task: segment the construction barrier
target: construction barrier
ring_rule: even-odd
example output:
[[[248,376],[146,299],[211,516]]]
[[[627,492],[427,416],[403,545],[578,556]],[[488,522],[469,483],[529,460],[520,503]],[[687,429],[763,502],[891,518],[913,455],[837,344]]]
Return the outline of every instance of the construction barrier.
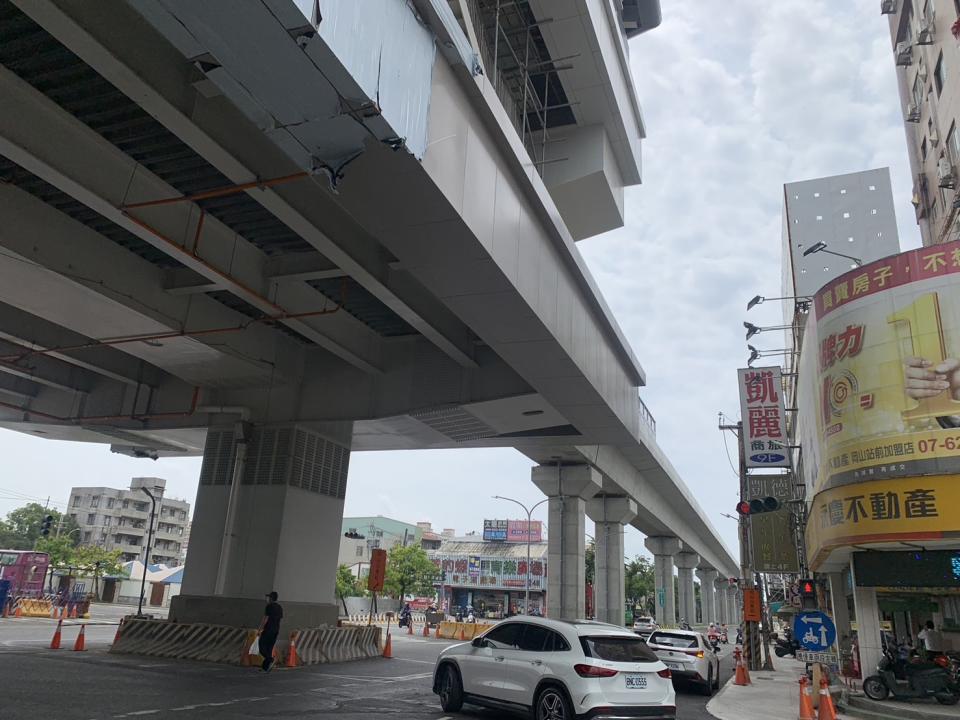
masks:
[[[342,662],[381,656],[381,628],[374,626],[369,627],[351,627],[306,629],[298,631],[296,638],[297,653],[300,663],[306,665]]]
[[[371,623],[386,623],[388,620],[387,613],[375,613],[372,617],[366,613],[360,614],[351,614],[339,618],[344,622],[356,625]],[[427,621],[427,616],[423,613],[412,613],[412,618],[415,623],[422,623]],[[390,623],[395,624],[400,613],[394,613]]]
[[[449,639],[456,639],[471,640],[475,637],[483,633],[493,625],[490,623],[467,623],[447,622],[445,621],[440,623],[437,637]]]
[[[110,653],[133,654],[233,664],[240,664],[242,652],[249,648],[248,629],[216,625],[171,623],[166,621],[139,619],[134,618],[127,621],[120,636],[110,649]]]

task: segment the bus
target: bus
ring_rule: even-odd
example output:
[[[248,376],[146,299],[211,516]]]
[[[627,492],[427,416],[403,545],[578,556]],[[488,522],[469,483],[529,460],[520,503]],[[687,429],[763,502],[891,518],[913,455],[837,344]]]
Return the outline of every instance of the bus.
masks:
[[[11,550],[0,550],[0,580],[10,580],[10,595],[15,596],[37,597],[43,595],[43,587],[49,565],[49,554],[42,552]]]

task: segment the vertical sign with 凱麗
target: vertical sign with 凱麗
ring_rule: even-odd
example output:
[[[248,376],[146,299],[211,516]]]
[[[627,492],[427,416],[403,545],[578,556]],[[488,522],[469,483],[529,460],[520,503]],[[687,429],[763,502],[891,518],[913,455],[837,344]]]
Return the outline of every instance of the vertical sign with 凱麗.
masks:
[[[791,467],[791,462],[786,431],[785,412],[780,367],[771,367],[738,369],[738,375],[743,428],[741,435],[747,467]]]
[[[370,569],[368,577],[368,590],[372,592],[380,592],[384,589],[387,558],[387,554],[386,550],[379,548],[371,550],[371,560]]]

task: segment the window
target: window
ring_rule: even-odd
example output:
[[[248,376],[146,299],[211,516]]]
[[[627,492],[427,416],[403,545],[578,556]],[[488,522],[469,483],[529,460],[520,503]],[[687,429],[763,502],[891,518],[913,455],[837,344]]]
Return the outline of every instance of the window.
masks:
[[[508,623],[497,626],[483,637],[485,641],[484,646],[496,649],[516,649],[520,632],[523,628],[523,625],[519,623]]]
[[[128,500],[123,500],[122,507],[125,509],[129,507],[130,501]]]
[[[90,503],[90,507],[94,508],[99,507],[100,496],[91,496]]]
[[[939,97],[946,82],[945,75],[945,70],[943,54],[941,51],[934,72],[934,81],[937,92],[937,96]]]
[[[362,545],[358,545],[356,549],[356,556],[359,557],[363,557],[364,555],[364,548]]]
[[[80,506],[82,502],[82,498],[79,496],[75,496],[73,499],[73,504],[72,502],[73,507],[78,507]]]
[[[86,524],[91,525],[96,524],[96,514],[88,514]]]
[[[960,164],[960,133],[957,129],[955,121],[951,126],[951,127],[947,137],[947,146],[952,164]]]
[[[912,92],[913,102],[918,110],[921,108],[923,100],[923,83],[918,72],[914,80]]]
[[[640,637],[632,638],[613,636],[600,636],[596,637],[580,637],[585,656],[617,662],[646,663],[658,661],[658,657]]]
[[[661,632],[657,631],[651,635],[648,642],[659,646],[684,649],[697,648],[697,636],[678,633]]]
[[[83,533],[85,543],[89,543],[91,539],[91,531],[87,531]]]
[[[539,625],[527,624],[522,635],[519,640],[519,649],[525,651],[542,652],[549,640],[552,645],[551,631],[547,628]]]
[[[115,503],[115,498],[109,497],[111,498],[107,498],[106,503],[106,508],[110,509],[114,507]]]
[[[922,161],[925,161],[927,157],[927,140],[928,139],[924,138],[921,143],[920,148],[920,153]]]

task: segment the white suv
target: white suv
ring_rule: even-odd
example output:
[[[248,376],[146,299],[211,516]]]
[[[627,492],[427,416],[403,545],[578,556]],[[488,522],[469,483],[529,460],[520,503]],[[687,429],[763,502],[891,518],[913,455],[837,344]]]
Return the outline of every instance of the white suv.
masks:
[[[647,640],[648,645],[672,672],[674,680],[681,682],[688,681],[699,685],[704,694],[711,695],[715,689],[719,689],[720,677],[719,656],[700,632],[672,629],[670,630],[657,630],[651,634]]]
[[[640,638],[625,628],[591,621],[562,621],[526,616],[521,620],[506,620],[471,642],[450,646],[441,652],[435,667],[433,689],[440,697],[443,712],[458,712],[465,702],[503,710],[532,712],[534,720],[599,720],[613,718],[644,718],[648,720],[671,720],[676,717],[675,696],[670,672]]]

